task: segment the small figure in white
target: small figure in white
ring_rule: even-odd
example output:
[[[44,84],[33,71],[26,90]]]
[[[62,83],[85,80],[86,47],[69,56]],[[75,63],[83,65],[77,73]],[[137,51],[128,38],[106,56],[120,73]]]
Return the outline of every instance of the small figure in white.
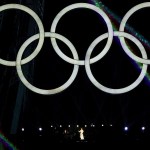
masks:
[[[66,129],[64,130],[64,134],[67,134],[68,133]]]
[[[80,135],[80,140],[84,140],[84,133],[83,135],[84,131],[82,127],[79,131]]]

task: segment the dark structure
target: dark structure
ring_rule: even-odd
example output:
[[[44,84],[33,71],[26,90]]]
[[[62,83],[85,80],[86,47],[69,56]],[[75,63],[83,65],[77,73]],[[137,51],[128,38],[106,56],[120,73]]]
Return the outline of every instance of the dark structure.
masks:
[[[1,128],[8,133],[15,134],[17,133],[19,122],[20,114],[24,112],[24,105],[26,104],[28,97],[28,93],[27,95],[26,89],[18,79],[17,75],[16,74],[15,69],[10,70],[9,66],[4,68],[4,70],[1,66],[2,70],[3,74],[4,73],[1,78],[1,92],[5,94],[1,95],[1,101],[2,105],[1,112],[1,118],[0,116],[1,122]],[[14,59],[16,56],[13,55],[17,54],[17,50],[21,45],[23,41],[25,41],[26,37],[31,37],[29,36],[33,35],[38,32],[38,29],[30,16],[23,12],[19,11],[12,11],[2,12],[0,17],[1,19],[1,34],[2,34],[1,38],[5,41],[4,44],[9,43],[7,48],[6,49],[8,48],[7,53],[2,51],[6,48],[1,47],[1,53],[5,58],[10,59]],[[4,1],[0,4],[2,5],[11,3],[15,3],[24,5],[32,9],[38,14],[41,19],[43,18],[44,8],[44,0],[37,0],[33,1],[27,0],[18,0],[13,1]],[[33,60],[31,65],[26,65],[24,71],[28,77],[32,80],[34,75],[34,62]],[[31,53],[27,52],[26,52],[25,56],[27,56]],[[9,23],[11,23],[11,24],[10,28],[7,28]],[[27,50],[29,51],[31,48]]]

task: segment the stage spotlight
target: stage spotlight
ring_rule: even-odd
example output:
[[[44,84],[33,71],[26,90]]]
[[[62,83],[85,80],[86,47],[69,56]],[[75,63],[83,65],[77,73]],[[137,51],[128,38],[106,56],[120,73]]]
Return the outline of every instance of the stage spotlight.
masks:
[[[95,125],[93,124],[91,124],[91,127],[95,127]]]
[[[24,131],[24,128],[21,128],[21,131]]]
[[[123,130],[128,131],[128,127],[127,126],[123,128],[125,129]]]
[[[40,126],[39,131],[42,131],[42,128]]]
[[[144,125],[141,129],[142,129],[143,132],[145,129]]]

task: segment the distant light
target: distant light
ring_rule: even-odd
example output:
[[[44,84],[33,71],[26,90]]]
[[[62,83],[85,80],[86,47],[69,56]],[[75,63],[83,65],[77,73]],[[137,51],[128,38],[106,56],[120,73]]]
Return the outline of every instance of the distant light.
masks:
[[[53,126],[54,125],[51,125],[51,129]]]
[[[114,125],[110,124],[111,127]]]
[[[91,127],[95,127],[95,125],[93,124],[91,124]]]
[[[101,125],[104,126],[104,124]]]
[[[70,125],[67,126],[70,127]]]
[[[93,124],[91,124],[91,127],[93,127]]]
[[[144,125],[141,129],[144,131],[145,129]]]
[[[87,127],[87,125],[84,126]]]
[[[127,131],[128,131],[128,127],[124,127],[124,130]]]
[[[42,128],[40,126],[39,131],[42,131]]]
[[[79,127],[79,125],[76,126]]]
[[[63,125],[60,125],[60,129],[62,126]]]
[[[21,131],[24,131],[24,128],[22,128]]]

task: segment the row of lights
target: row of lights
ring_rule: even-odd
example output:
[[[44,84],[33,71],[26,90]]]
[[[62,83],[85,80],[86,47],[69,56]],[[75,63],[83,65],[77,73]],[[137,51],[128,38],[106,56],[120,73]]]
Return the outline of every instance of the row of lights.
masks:
[[[39,127],[39,131],[42,131],[42,129],[43,128]],[[91,124],[91,127],[95,127],[95,125],[93,124]],[[51,129],[52,128],[55,126],[51,125]],[[72,125],[68,125],[69,129],[71,126]],[[62,128],[62,125],[58,126],[61,128]],[[24,128],[20,129],[23,131],[24,131]],[[84,127],[87,127],[87,125],[84,125]],[[100,126],[105,126],[103,124]],[[79,128],[79,125],[76,126]],[[110,126],[112,126],[111,124]]]
[[[126,126],[124,127],[124,131],[128,131],[129,128]],[[143,131],[146,129],[143,125],[141,128],[142,132]],[[40,127],[37,129],[40,131],[44,130]],[[22,133],[24,131],[26,130],[23,128],[21,128]],[[93,124],[91,124],[91,127],[95,127],[95,125]],[[51,129],[52,128],[55,126],[51,125]],[[69,129],[71,126],[72,125],[68,125]],[[61,128],[62,128],[62,125],[58,126]],[[100,125],[103,127],[104,125],[105,124]],[[112,127],[112,124],[109,125]],[[87,127],[87,125],[83,126],[86,127]],[[79,127],[79,125],[76,126]]]
[[[144,131],[146,129],[143,125],[143,127],[141,127],[141,130]],[[123,128],[125,129],[123,130],[128,131],[128,127],[127,126]]]

